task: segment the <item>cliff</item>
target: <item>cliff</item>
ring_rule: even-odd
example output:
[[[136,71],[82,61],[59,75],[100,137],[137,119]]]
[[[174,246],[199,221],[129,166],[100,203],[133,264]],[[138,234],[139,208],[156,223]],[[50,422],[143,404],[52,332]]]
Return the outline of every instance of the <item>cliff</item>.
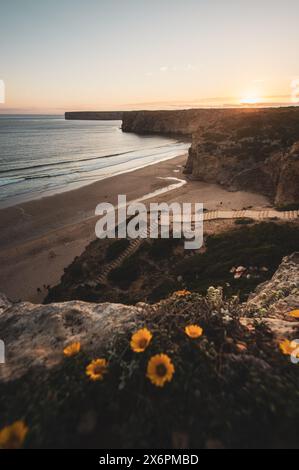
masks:
[[[222,110],[216,110],[211,113],[211,110],[205,110],[191,109],[189,110],[159,111],[139,111],[125,112],[123,115],[123,121],[122,130],[125,132],[132,132],[140,134],[155,134],[178,135],[190,137],[200,126],[204,126],[207,121],[218,114],[222,114]]]
[[[299,140],[299,106],[289,108],[247,109],[197,109],[166,111],[95,112],[73,112],[64,114],[66,119],[99,120],[123,120],[122,128],[124,132],[132,132],[140,134],[161,134],[189,138],[192,142],[186,166],[186,172],[191,178],[213,183],[218,183],[232,190],[245,189],[266,195],[278,206],[290,206],[299,204],[299,158],[298,154]]]
[[[151,134],[155,133],[164,134],[174,134],[192,137],[194,134],[217,126],[219,122],[224,122],[227,118],[246,116],[259,112],[260,110],[254,108],[250,109],[198,109],[176,110],[167,111],[163,110],[151,111],[132,111],[123,113],[123,121],[122,130],[125,132],[133,132],[141,134]]]
[[[85,112],[66,112],[65,115],[65,119],[68,120],[122,120],[123,113],[121,112],[114,111],[104,112],[96,112],[92,111],[88,112],[89,111]]]
[[[277,205],[282,206],[299,204],[299,159],[298,155],[299,129],[299,107],[291,108],[263,109],[200,109],[177,111],[146,111],[123,113],[123,131],[128,132],[133,132],[145,134],[158,133],[192,136],[192,142],[186,167],[186,173],[194,179],[221,184],[230,189],[246,189],[264,194],[271,198]]]
[[[114,304],[97,304],[74,302],[47,305],[15,304],[0,296],[0,332],[6,346],[6,365],[0,365],[1,396],[0,400],[1,428],[22,419],[29,431],[23,444],[26,448],[177,448],[299,448],[295,430],[299,419],[298,390],[299,385],[298,370],[288,354],[284,355],[279,346],[282,340],[298,338],[299,322],[288,314],[299,306],[299,253],[285,258],[272,279],[259,287],[248,302],[239,305],[236,300],[224,301],[221,289],[210,289],[206,297],[195,294],[173,295],[167,300],[152,307],[142,304],[132,307]],[[163,389],[155,387],[146,374],[148,362],[152,356],[162,352],[170,356],[175,372]],[[134,353],[130,347],[131,335],[139,328],[145,326],[153,333],[152,341],[144,353]],[[86,375],[86,367],[95,358],[105,358],[109,361],[107,370],[102,380],[92,382]],[[184,333],[185,325],[198,324],[204,329],[201,338],[191,339]],[[77,355],[68,358],[63,355],[64,347],[75,341],[81,343],[81,350]]]
[[[279,206],[285,206],[299,203],[299,161],[298,152],[299,130],[299,108],[282,109],[257,110],[254,112],[231,115],[215,120],[213,124],[197,130],[193,135],[193,140],[186,169],[192,178],[221,184],[233,190],[238,189],[246,189],[264,194],[269,197]]]

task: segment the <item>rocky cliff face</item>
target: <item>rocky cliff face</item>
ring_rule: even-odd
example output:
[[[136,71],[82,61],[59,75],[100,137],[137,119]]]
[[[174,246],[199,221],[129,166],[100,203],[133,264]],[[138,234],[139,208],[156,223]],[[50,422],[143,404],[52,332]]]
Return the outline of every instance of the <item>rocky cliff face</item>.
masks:
[[[290,151],[287,151],[282,157],[280,161],[280,169],[277,188],[276,195],[276,204],[280,205],[298,203],[299,201],[299,141],[291,147]]]
[[[186,167],[186,171],[192,178],[223,185],[230,189],[246,189],[267,195],[278,205],[282,206],[295,204],[299,204],[299,162],[298,158],[299,134],[299,108],[264,109],[245,109],[166,111],[140,112],[125,113],[123,117],[123,130],[128,132],[178,134],[192,137],[192,142]]]
[[[223,115],[224,110],[205,110],[191,109],[189,110],[163,111],[141,111],[125,112],[123,115],[123,123],[122,128],[124,132],[133,132],[141,134],[164,134],[190,137],[201,127],[205,127],[207,123],[212,121]]]
[[[299,131],[299,109],[291,108],[290,109],[264,110],[259,110],[255,112],[230,115],[220,119],[207,128],[196,131],[193,136],[193,141],[186,170],[193,178],[222,184],[231,189],[246,189],[262,193],[270,197],[276,204],[281,206],[299,203],[299,166],[298,151]]]

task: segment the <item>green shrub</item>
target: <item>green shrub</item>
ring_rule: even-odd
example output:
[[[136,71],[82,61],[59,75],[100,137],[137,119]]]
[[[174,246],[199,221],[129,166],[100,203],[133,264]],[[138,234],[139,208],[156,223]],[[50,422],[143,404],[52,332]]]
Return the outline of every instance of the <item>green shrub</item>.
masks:
[[[290,204],[278,206],[276,208],[277,211],[281,212],[286,211],[299,210],[299,203],[292,203],[294,204]]]
[[[235,220],[235,225],[249,225],[254,223],[255,222],[254,219],[250,218],[240,218]]]
[[[162,239],[160,238],[153,241],[148,250],[149,256],[155,259],[160,259],[167,258],[172,255],[173,251],[181,242],[181,240],[172,238],[168,239]]]
[[[240,293],[243,299],[260,283],[266,280],[275,272],[283,257],[299,250],[299,228],[290,224],[279,225],[272,222],[259,224],[251,227],[243,227],[239,229],[217,235],[211,236],[207,239],[207,251],[202,254],[198,254],[177,264],[175,268],[175,276],[182,275],[186,281],[189,289],[204,293],[210,285],[220,285],[224,287],[227,295]],[[230,271],[232,267],[241,265],[248,267],[252,266],[261,267],[266,266],[269,271],[265,273],[260,273],[259,277],[248,279],[244,278],[235,280]]]
[[[127,249],[130,244],[130,240],[126,239],[120,239],[118,240],[117,240],[108,247],[106,254],[106,260],[110,262],[116,259]]]
[[[110,272],[108,279],[114,283],[119,287],[123,289],[128,289],[132,283],[138,278],[141,272],[139,260],[136,255],[130,257],[125,260],[121,266],[117,268]]]
[[[176,291],[179,287],[177,283],[174,281],[170,279],[166,279],[161,282],[158,286],[154,288],[149,297],[149,301],[153,303],[166,298],[171,294]]]

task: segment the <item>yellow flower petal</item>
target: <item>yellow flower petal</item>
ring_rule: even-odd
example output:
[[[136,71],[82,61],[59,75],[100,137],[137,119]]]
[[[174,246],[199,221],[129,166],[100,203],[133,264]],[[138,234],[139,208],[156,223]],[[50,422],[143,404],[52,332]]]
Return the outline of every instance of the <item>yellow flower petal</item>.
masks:
[[[152,383],[158,387],[164,387],[165,383],[171,381],[175,372],[175,369],[168,355],[163,354],[159,354],[154,356],[149,360],[147,370],[147,377]]]
[[[80,342],[75,342],[66,347],[63,352],[66,357],[72,357],[76,355],[80,352],[81,346]]]
[[[28,428],[23,421],[17,421],[11,425],[4,428],[0,431],[0,449],[17,449],[21,448],[28,432]]]
[[[195,339],[201,337],[203,334],[203,330],[200,326],[196,325],[190,325],[185,327],[185,332],[187,336],[193,339]]]
[[[106,359],[95,359],[87,366],[86,370],[86,374],[92,382],[93,381],[98,381],[103,380],[104,376],[107,372],[108,364]]]
[[[284,355],[290,355],[294,354],[295,351],[298,350],[299,346],[297,342],[293,341],[285,340],[281,342],[279,346],[281,351]],[[298,357],[299,357],[299,352],[295,355]]]
[[[294,318],[299,318],[299,310],[295,310],[291,312],[290,313],[289,315]]]
[[[132,350],[137,353],[141,353],[145,351],[149,345],[152,339],[152,334],[148,329],[144,328],[139,330],[134,334],[132,336],[130,345]]]
[[[175,292],[175,295],[178,297],[183,297],[187,296],[191,294],[191,292],[187,290],[183,290]]]

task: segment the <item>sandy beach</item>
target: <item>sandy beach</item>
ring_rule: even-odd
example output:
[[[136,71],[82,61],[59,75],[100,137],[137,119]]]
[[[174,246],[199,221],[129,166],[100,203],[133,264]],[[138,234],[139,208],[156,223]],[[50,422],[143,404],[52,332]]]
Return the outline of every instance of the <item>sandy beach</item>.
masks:
[[[128,202],[137,199],[173,184],[168,178],[187,179],[183,174],[183,167],[186,161],[186,154],[178,157],[128,173],[112,177],[75,190],[28,202],[0,211],[0,261],[1,265],[0,280],[0,291],[5,293],[12,300],[22,300],[41,303],[47,292],[47,286],[53,286],[59,282],[64,270],[84,249],[95,237],[95,224],[97,219],[94,214],[97,204],[104,202],[116,203],[118,194],[126,194]],[[240,209],[250,206],[261,208],[269,206],[269,201],[263,196],[243,191],[229,192],[217,185],[187,180],[187,184],[178,189],[167,192],[146,201],[187,202],[203,202],[206,209]]]

